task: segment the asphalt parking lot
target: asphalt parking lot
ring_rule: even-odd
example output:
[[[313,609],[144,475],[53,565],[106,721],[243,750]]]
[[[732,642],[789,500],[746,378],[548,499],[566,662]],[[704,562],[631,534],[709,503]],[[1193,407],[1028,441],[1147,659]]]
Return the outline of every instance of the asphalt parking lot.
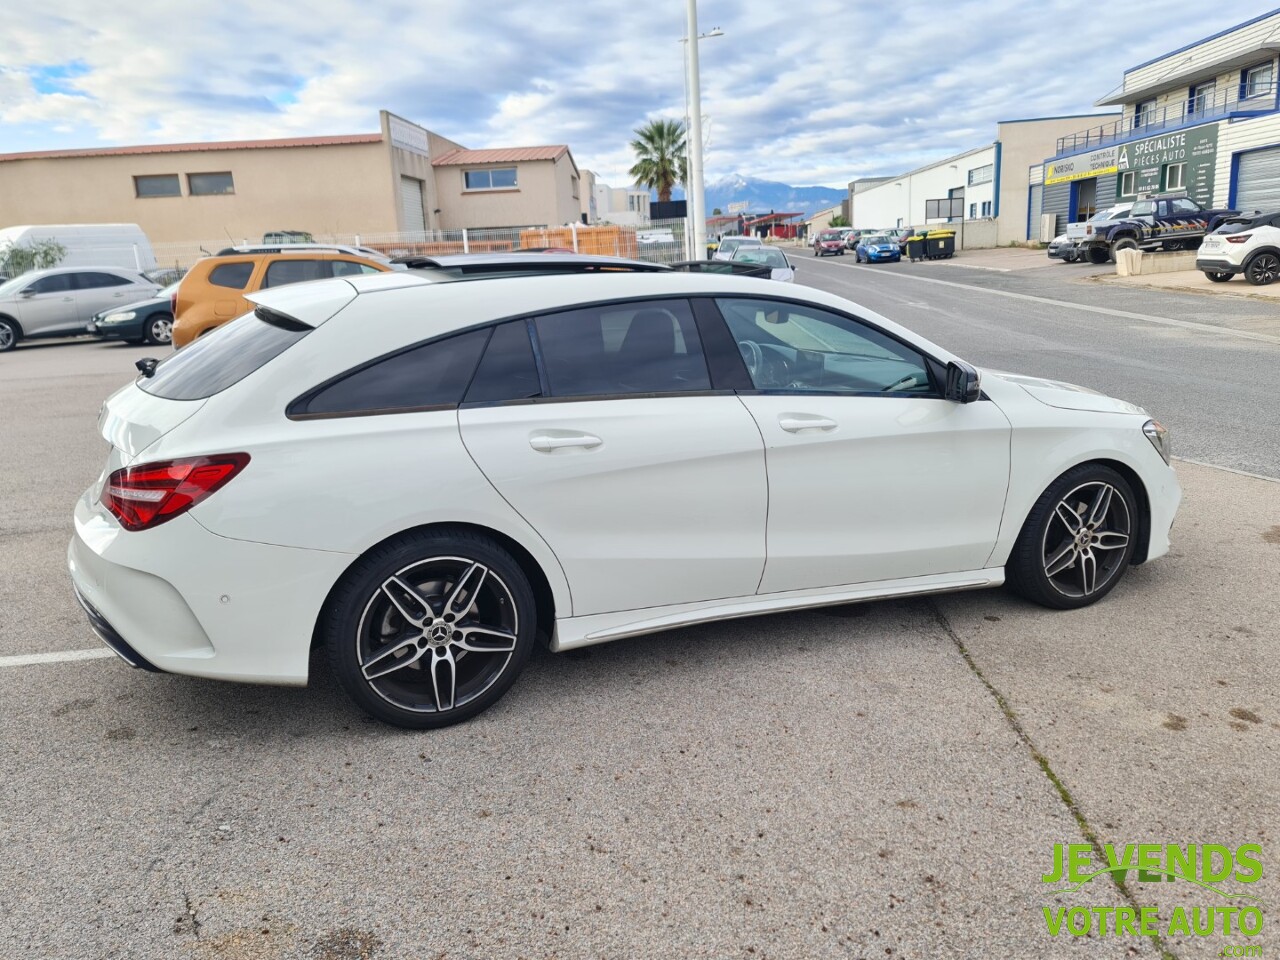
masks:
[[[1216,956],[1226,943],[1275,943],[1268,927],[1259,938],[1050,936],[1041,909],[1047,905],[1214,905],[1188,883],[1095,883],[1086,893],[1049,898],[1042,882],[1055,843],[1263,843],[1265,874],[1249,891],[1271,904],[1280,900],[1273,839],[1280,827],[1280,665],[1280,482],[1181,463],[1185,496],[1170,557],[1134,570],[1106,602],[1076,613],[1050,613],[995,591],[843,607],[691,628],[556,656],[541,652],[506,699],[473,722],[435,733],[409,733],[370,722],[349,703],[318,659],[309,689],[243,687],[135,671],[110,658],[27,664],[20,657],[96,648],[63,569],[72,502],[100,471],[106,446],[93,429],[99,404],[153,348],[77,342],[23,347],[0,358],[0,665],[0,879],[7,888],[0,956],[90,958],[905,957]]]

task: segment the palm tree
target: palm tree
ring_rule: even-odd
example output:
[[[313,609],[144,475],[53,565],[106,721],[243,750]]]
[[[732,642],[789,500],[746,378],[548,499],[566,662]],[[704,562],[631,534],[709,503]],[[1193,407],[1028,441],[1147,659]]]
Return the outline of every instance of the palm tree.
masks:
[[[657,190],[659,202],[670,202],[673,185],[677,183],[685,183],[687,179],[687,162],[684,124],[678,121],[658,119],[649,122],[635,131],[636,139],[629,143],[638,158],[628,173],[636,183]]]

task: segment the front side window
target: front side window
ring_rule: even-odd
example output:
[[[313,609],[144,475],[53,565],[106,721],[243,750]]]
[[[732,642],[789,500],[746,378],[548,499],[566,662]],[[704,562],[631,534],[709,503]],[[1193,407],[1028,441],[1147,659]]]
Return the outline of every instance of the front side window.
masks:
[[[639,303],[598,306],[538,317],[534,323],[551,396],[561,397],[702,391],[711,389],[710,378],[691,310],[685,300],[657,300]]]
[[[253,274],[254,262],[236,262],[220,264],[214,267],[209,276],[208,281],[211,285],[232,289],[243,290],[248,284]]]
[[[133,177],[136,197],[141,198],[172,197],[181,196],[181,188],[179,176],[175,173],[165,175],[150,175]]]
[[[332,275],[336,277],[364,275],[382,272],[370,265],[352,261],[337,260],[331,261],[332,267]]]
[[[1274,66],[1271,62],[1253,68],[1247,71],[1244,94],[1246,98],[1268,96],[1272,93],[1273,87]]]
[[[188,187],[190,195],[194,196],[217,195],[227,195],[234,194],[234,184],[231,172],[218,172],[216,173],[201,173],[188,175]]]
[[[334,416],[404,412],[458,404],[462,399],[491,330],[485,327],[427,343],[370,362],[321,387],[290,407],[290,415]]]
[[[262,287],[266,288],[282,286],[296,283],[329,278],[332,274],[329,261],[320,260],[290,259],[271,262],[268,266]]]
[[[1194,215],[1202,212],[1200,207],[1192,200],[1185,198],[1177,198],[1172,201],[1172,212],[1176,215]],[[1180,163],[1179,167],[1183,166]]]
[[[465,171],[464,176],[465,190],[512,189],[517,187],[517,170],[514,166],[510,168],[499,168]]]
[[[1156,212],[1155,201],[1149,200],[1143,200],[1135,203],[1132,208],[1131,214],[1133,217],[1150,216],[1154,216]]]
[[[94,289],[129,285],[131,281],[117,275],[100,272],[82,272],[75,275],[77,289]]]
[[[44,294],[68,292],[72,289],[72,274],[65,273],[47,276],[37,280],[23,291],[34,294]]]
[[[838,394],[934,394],[926,360],[920,353],[859,321],[807,305],[752,299],[720,299],[716,300],[742,356],[755,388],[775,392],[818,392]]]

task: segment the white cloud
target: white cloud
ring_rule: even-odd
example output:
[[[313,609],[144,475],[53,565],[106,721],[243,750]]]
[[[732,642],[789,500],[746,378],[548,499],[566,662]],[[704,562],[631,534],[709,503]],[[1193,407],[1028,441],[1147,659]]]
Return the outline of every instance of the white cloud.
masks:
[[[386,107],[472,147],[568,142],[580,164],[620,183],[632,161],[626,145],[634,128],[652,116],[683,116],[682,47],[684,4],[681,0],[475,3],[467,0],[361,3],[351,0],[314,0],[305,7],[234,0],[176,5],[169,0],[134,0],[126,15],[105,15],[101,2],[63,0],[8,15],[0,41],[0,142],[6,150],[375,131],[377,109]],[[1090,112],[1092,101],[1119,83],[1123,68],[1269,9],[1256,0],[1238,3],[1222,18],[1190,17],[1184,0],[1160,0],[1108,7],[1104,16],[1083,15],[1076,0],[906,0],[879,5],[835,0],[789,5],[702,0],[700,25],[726,34],[701,43],[703,111],[709,122],[708,177],[736,171],[791,182],[841,184],[855,176],[900,172],[927,159],[990,141],[997,119]]]

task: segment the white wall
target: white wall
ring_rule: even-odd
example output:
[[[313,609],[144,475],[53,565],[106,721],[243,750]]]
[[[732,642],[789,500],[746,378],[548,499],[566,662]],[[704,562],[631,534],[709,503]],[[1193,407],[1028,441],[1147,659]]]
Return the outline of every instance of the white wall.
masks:
[[[1231,183],[1232,154],[1267,146],[1280,146],[1280,116],[1275,114],[1252,120],[1245,120],[1232,123],[1222,122],[1218,124],[1219,138],[1214,184],[1214,207],[1223,208],[1228,205]]]
[[[980,218],[983,202],[991,203],[994,211],[995,185],[994,179],[976,186],[968,186],[969,170],[995,164],[996,148],[993,144],[963,155],[942,160],[938,163],[857,193],[853,213],[853,227],[864,229],[895,227],[901,222],[903,226],[925,226],[925,200],[947,198],[949,188],[965,187],[965,215],[967,219],[970,204],[976,204]]]

